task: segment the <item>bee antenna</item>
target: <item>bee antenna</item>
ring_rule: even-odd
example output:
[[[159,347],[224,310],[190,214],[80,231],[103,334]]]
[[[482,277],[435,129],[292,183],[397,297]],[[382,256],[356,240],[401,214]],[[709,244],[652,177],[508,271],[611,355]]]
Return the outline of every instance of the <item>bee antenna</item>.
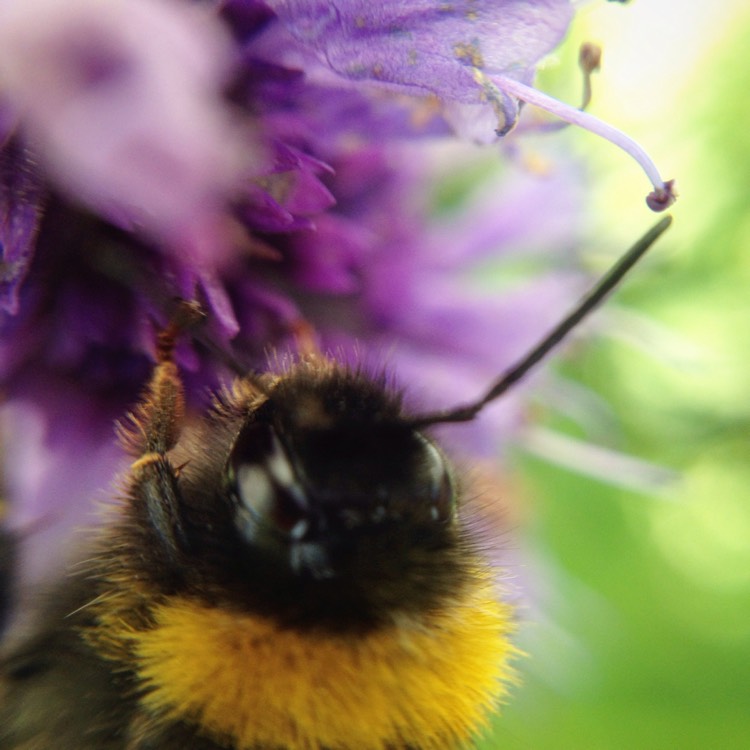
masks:
[[[518,362],[506,371],[489,389],[482,397],[472,403],[452,409],[414,417],[407,421],[412,428],[419,428],[438,423],[452,423],[470,421],[482,410],[484,406],[498,398],[519,381],[531,370],[576,327],[591,312],[606,298],[638,261],[671,224],[672,216],[665,216],[639,239],[612,267],[582,299],[574,309],[532,349]]]

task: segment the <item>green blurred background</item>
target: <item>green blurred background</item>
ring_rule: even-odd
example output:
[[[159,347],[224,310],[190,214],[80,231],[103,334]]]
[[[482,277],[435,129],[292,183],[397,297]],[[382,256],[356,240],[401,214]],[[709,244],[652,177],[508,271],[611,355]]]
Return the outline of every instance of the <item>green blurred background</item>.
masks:
[[[514,460],[522,475],[525,512],[517,557],[523,561],[515,572],[525,590],[518,642],[529,656],[518,664],[523,679],[481,748],[580,750],[634,748],[688,750],[750,748],[750,111],[750,3],[726,0],[716,4],[689,0],[638,0],[628,5],[596,3],[582,6],[570,40],[540,77],[539,86],[576,102],[570,74],[582,39],[603,44],[603,69],[596,79],[593,111],[632,135],[653,155],[665,177],[676,177],[680,198],[673,210],[675,225],[621,290],[595,342],[557,366],[563,374],[584,383],[612,407],[617,427],[611,448],[677,472],[675,479],[641,491],[626,486],[638,482],[639,471],[619,464],[608,482],[519,450]],[[559,136],[590,163],[596,195],[591,208],[589,239],[591,255],[625,249],[654,220],[640,200],[648,184],[630,160],[586,133],[567,131]],[[584,438],[563,417],[547,415],[548,427]],[[592,473],[607,466],[591,457]]]

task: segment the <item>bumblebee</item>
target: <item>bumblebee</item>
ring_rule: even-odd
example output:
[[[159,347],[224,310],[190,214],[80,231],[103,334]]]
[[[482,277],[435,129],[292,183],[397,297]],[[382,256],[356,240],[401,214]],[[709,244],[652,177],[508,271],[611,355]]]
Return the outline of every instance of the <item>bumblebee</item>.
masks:
[[[507,691],[512,674],[512,609],[500,600],[494,572],[468,523],[466,505],[450,463],[428,433],[431,424],[469,420],[520,378],[593,309],[669,224],[664,220],[648,233],[553,332],[473,404],[436,414],[410,415],[387,383],[318,354],[305,355],[283,373],[242,377],[215,398],[210,411],[199,420],[187,418],[179,373],[173,357],[175,341],[195,310],[188,304],[159,336],[155,369],[141,401],[119,427],[120,438],[133,459],[119,498],[87,561],[55,595],[44,618],[45,628],[0,661],[0,750],[448,750],[467,747]]]

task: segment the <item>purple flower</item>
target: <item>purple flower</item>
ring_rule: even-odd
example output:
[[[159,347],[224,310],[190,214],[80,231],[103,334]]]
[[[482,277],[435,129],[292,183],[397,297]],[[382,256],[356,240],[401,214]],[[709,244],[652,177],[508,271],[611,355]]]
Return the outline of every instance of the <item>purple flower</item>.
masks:
[[[430,0],[381,2],[319,2],[315,0],[269,0],[268,5],[273,8],[290,33],[301,43],[316,51],[330,68],[347,79],[375,81],[410,94],[436,96],[440,101],[477,105],[483,103],[484,93],[474,82],[473,67],[495,73],[508,73],[522,80],[531,80],[536,62],[560,43],[571,19],[572,8],[568,0],[513,0],[437,3]],[[508,100],[501,129],[509,129],[518,117],[517,104]]]
[[[227,361],[246,368],[266,367],[268,350],[293,348],[297,331],[312,326],[324,346],[351,360],[385,360],[398,379],[415,384],[410,400],[425,406],[448,406],[474,396],[561,314],[577,280],[576,273],[541,273],[501,294],[480,284],[483,263],[556,247],[564,254],[575,242],[581,175],[567,166],[537,178],[513,169],[489,189],[493,199],[435,216],[429,195],[442,176],[443,147],[468,112],[484,108],[494,119],[487,132],[513,124],[537,62],[563,35],[571,15],[568,2],[378,3],[267,2],[239,0],[197,5],[170,0],[6,0],[0,11],[0,376],[7,403],[4,433],[14,436],[6,471],[16,528],[57,522],[114,473],[121,455],[109,436],[112,422],[135,401],[153,360],[154,330],[166,320],[175,296],[199,300],[208,311],[208,324],[195,342],[181,342],[177,356],[194,406],[203,402],[206,390],[227,377]],[[524,419],[523,398],[516,394],[472,433],[471,446],[486,451]],[[550,220],[555,205],[569,218]],[[503,89],[506,79],[525,89]]]
[[[329,68],[347,79],[373,82],[413,94],[435,96],[445,106],[445,117],[462,131],[486,142],[490,135],[486,117],[495,117],[495,133],[505,135],[515,126],[519,116],[519,100],[541,107],[566,121],[588,129],[618,145],[640,163],[654,188],[646,201],[653,211],[662,211],[675,201],[673,181],[664,181],[645,151],[622,132],[586,113],[552,99],[530,87],[535,64],[561,41],[573,14],[569,0],[477,0],[443,3],[422,0],[418,2],[392,0],[376,4],[365,2],[319,2],[315,0],[268,0],[294,38],[317,53]],[[295,49],[292,60],[300,54]]]
[[[215,17],[184,4],[162,0],[72,0],[63,4],[54,0],[9,0],[0,9],[0,85],[14,115],[49,176],[70,195],[120,227],[140,230],[176,252],[192,251],[199,257],[218,248],[204,248],[191,235],[204,235],[226,196],[244,174],[261,160],[260,151],[219,98],[233,59],[228,37]]]

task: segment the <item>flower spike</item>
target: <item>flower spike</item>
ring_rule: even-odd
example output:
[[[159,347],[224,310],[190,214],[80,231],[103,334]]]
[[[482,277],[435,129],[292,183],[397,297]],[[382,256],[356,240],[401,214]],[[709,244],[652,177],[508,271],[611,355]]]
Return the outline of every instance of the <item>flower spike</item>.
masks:
[[[592,97],[592,90],[591,77],[593,73],[600,70],[602,51],[600,46],[589,42],[582,44],[579,50],[579,66],[583,74],[583,92],[582,103],[579,109],[584,111],[590,102]]]

